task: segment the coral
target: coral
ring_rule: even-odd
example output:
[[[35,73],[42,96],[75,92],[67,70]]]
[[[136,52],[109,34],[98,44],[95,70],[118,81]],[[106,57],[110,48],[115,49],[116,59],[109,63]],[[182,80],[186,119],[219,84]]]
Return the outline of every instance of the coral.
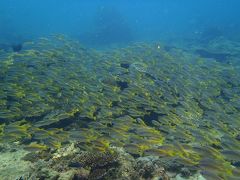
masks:
[[[36,174],[31,175],[31,178],[34,179],[48,179],[55,180],[59,179],[60,176],[58,172],[51,170],[53,169],[46,168],[42,167],[44,168],[40,168],[37,172],[34,173]]]
[[[3,151],[5,152],[1,152],[0,161],[0,179],[7,179],[5,178],[12,179],[17,179],[23,177],[28,177],[30,172],[31,172],[31,163],[23,160],[22,159],[28,152],[21,149],[15,145],[15,148],[19,148],[14,151],[12,151],[12,147],[5,147],[7,148]],[[6,144],[5,146],[7,146]]]
[[[117,169],[119,165],[118,160],[118,155],[116,152],[110,153],[112,152],[107,152],[103,153],[99,152],[85,152],[87,153],[83,153],[79,156],[75,157],[71,160],[71,166],[73,166],[73,164],[80,166],[84,168],[90,169],[89,177],[87,178],[92,179],[100,179],[108,175],[113,171]]]
[[[181,176],[187,178],[190,176],[191,176],[191,174],[190,170],[186,168],[182,168],[181,171]]]
[[[164,167],[160,165],[155,162],[158,159],[153,159],[150,157],[148,157],[143,158],[138,158],[135,168],[135,169],[138,173],[139,178],[144,179],[157,179],[168,180],[170,179],[166,172],[165,168]]]
[[[77,152],[77,150],[74,146],[76,145],[73,143],[70,144],[70,145],[63,147],[57,150],[58,151],[53,154],[53,158],[51,159],[56,159],[61,157],[70,156],[71,156]]]
[[[22,160],[27,161],[29,161],[33,163],[36,162],[41,159],[47,160],[51,160],[49,159],[53,158],[51,152],[47,151],[41,151],[39,152],[31,152],[27,154],[23,157],[22,156]]]

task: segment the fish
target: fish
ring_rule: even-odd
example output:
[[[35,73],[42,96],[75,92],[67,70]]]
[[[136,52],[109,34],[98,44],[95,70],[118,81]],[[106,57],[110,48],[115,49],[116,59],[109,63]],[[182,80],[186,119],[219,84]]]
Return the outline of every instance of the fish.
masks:
[[[202,174],[203,178],[204,177],[208,180],[223,180],[225,179],[221,177],[217,174],[208,170],[204,170],[204,171],[199,172]]]
[[[230,161],[240,161],[240,150],[223,150],[222,149],[221,154],[223,154],[224,158]]]
[[[24,147],[25,150],[30,151],[34,151],[32,152],[39,151],[44,151],[48,149],[48,147],[47,146],[43,144],[39,144],[35,142],[32,142],[32,143]]]

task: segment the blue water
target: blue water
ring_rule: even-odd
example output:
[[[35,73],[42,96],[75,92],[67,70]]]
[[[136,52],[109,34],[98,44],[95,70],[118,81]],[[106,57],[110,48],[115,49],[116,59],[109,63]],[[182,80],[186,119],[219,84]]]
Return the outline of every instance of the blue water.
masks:
[[[176,0],[163,0],[141,1],[134,0],[132,1],[126,1],[94,0],[90,1],[72,0],[68,1],[60,0],[46,0],[38,1],[24,0],[20,1],[14,0],[2,0],[0,3],[0,40],[7,42],[26,41],[37,37],[44,36],[54,33],[62,33],[78,39],[89,45],[108,45],[112,43],[148,40],[163,40],[177,38],[187,38],[197,36],[206,29],[213,27],[217,27],[227,36],[233,36],[239,32],[240,26],[240,14],[239,10],[240,4],[239,0],[201,0],[203,1],[187,0],[182,1]],[[103,27],[108,28],[100,35],[99,34]],[[104,41],[103,39],[108,38],[109,32],[111,39]],[[120,40],[118,36],[123,36],[123,39]],[[102,19],[104,15],[106,19]],[[98,38],[96,36],[102,36]]]
[[[240,175],[240,17],[240,0],[92,0],[0,0],[0,179],[70,179],[127,179],[132,180],[141,179],[146,180],[153,179],[176,180],[180,177],[187,179],[208,179],[218,180],[239,179]]]

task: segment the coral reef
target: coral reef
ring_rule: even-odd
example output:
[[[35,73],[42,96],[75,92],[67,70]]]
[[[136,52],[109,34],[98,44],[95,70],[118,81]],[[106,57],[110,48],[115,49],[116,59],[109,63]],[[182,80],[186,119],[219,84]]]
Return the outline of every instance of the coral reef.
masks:
[[[30,176],[28,177],[32,178],[45,179],[43,178],[56,179],[108,179],[157,179],[161,178],[165,180],[168,180],[169,178],[164,168],[160,166],[155,162],[151,161],[151,158],[141,158],[136,161],[136,160],[122,149],[120,148],[112,147],[110,152],[97,152],[95,151],[91,152],[81,151],[78,147],[73,151],[76,153],[71,153],[67,155],[58,154],[57,158],[42,158],[35,162],[33,167],[30,172],[29,170]]]
[[[1,151],[0,160],[0,179],[5,180],[20,179],[21,177],[24,178],[28,178],[31,171],[31,163],[22,159],[22,158],[29,152],[18,148],[18,146],[17,145],[13,146],[9,146],[8,144],[1,144],[1,146],[4,146],[4,152],[3,150]]]

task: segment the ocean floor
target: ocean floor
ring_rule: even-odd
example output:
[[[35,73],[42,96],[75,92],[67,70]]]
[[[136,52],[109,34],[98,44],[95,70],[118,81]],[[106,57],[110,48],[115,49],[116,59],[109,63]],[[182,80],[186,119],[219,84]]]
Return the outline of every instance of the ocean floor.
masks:
[[[170,44],[156,42],[150,43],[135,43],[123,48],[117,48],[100,51],[86,48],[76,41],[62,35],[55,35],[23,44],[23,49],[18,52],[13,52],[1,50],[0,59],[0,180],[47,179],[78,180],[92,179],[107,180],[114,179],[167,180],[194,179],[235,180],[240,178],[240,80],[240,43],[221,37],[215,39],[204,44],[196,41],[188,42],[177,42]]]
[[[73,144],[59,149],[55,152],[45,152],[45,154],[38,152],[30,152],[25,150],[18,146],[14,146],[18,149],[10,148],[4,148],[1,153],[0,164],[0,179],[5,180],[10,180],[17,179],[15,180],[30,179],[57,179],[61,180],[84,179],[146,179],[158,180],[160,179],[167,180],[169,179],[174,180],[203,180],[205,179],[199,172],[193,171],[175,164],[167,163],[168,172],[164,167],[164,162],[155,156],[151,156],[134,158],[129,154],[124,151],[124,149],[114,147],[110,148],[111,152],[101,153],[97,154],[80,150]]]

